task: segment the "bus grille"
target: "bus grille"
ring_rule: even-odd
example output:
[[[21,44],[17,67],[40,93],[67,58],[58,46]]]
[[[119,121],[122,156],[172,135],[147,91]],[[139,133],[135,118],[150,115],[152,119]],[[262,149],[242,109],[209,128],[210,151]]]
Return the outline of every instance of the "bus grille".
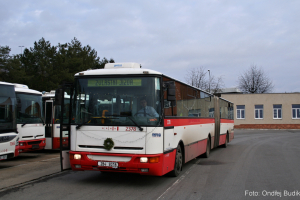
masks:
[[[116,146],[112,149],[125,150],[143,150],[143,147],[120,147]],[[80,148],[91,148],[104,149],[104,146],[97,146],[83,145],[79,145]]]
[[[42,142],[40,141],[35,141],[31,142],[28,142],[28,145],[39,144]]]

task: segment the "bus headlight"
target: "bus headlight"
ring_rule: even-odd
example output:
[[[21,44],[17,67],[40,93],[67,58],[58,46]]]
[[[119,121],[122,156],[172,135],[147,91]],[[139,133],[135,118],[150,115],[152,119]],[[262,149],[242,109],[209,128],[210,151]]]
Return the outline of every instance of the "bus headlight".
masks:
[[[80,160],[81,159],[81,155],[79,154],[74,154],[74,159]]]
[[[148,162],[148,158],[146,157],[141,157],[140,160],[141,163],[147,163]]]

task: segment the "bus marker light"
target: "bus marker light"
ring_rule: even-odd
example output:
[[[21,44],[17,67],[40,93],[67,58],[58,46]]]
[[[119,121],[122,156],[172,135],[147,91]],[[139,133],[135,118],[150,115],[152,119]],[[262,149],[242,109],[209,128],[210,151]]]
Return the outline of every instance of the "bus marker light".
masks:
[[[174,135],[177,135],[177,133],[174,133]]]
[[[149,160],[150,163],[158,163],[159,161],[159,157],[150,157]]]
[[[81,165],[75,165],[75,168],[81,168]]]
[[[141,157],[140,160],[141,163],[147,163],[148,162],[148,158],[146,157]]]
[[[79,154],[74,154],[74,159],[79,160],[81,159],[81,155]]]
[[[149,172],[149,169],[147,168],[141,168],[141,172]]]

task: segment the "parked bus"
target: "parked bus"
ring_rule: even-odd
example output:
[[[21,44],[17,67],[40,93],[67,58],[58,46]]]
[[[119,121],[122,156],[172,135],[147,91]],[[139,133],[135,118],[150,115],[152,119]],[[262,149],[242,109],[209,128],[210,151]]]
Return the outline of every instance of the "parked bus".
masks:
[[[19,134],[20,141],[19,142],[19,151],[20,153],[37,150],[41,150],[45,148],[46,143],[45,138],[45,133],[43,117],[42,112],[42,93],[35,90],[29,89],[27,85],[19,84],[15,84],[15,89],[17,101],[17,127]]]
[[[4,82],[0,82],[0,160],[3,160],[11,158],[12,158],[19,155],[18,147],[18,143],[19,137],[17,132],[16,117],[16,100],[14,88],[14,85],[9,83]]]
[[[45,149],[51,149],[56,150],[60,148],[60,124],[61,106],[59,105],[54,105],[55,91],[56,90],[51,90],[50,92],[46,92],[42,95],[44,112],[45,117],[45,129],[46,145]],[[68,133],[64,132],[63,141],[63,146],[68,146]],[[69,96],[66,96],[66,101],[69,101]]]
[[[168,173],[173,176],[178,176],[182,170],[183,164],[201,155],[208,157],[211,149],[221,145],[225,147],[234,138],[233,104],[227,101],[156,71],[147,69],[142,69],[138,63],[109,63],[102,69],[84,71],[75,74],[75,83],[72,92],[70,116],[75,119],[69,122],[70,140],[69,163],[72,169],[77,171],[90,170],[98,171],[138,173],[144,175],[150,175],[161,176]],[[61,101],[63,95],[57,94],[57,102]],[[62,152],[62,157],[67,156],[68,149]],[[63,163],[62,169],[67,168],[67,163]],[[68,129],[66,122],[63,126]]]

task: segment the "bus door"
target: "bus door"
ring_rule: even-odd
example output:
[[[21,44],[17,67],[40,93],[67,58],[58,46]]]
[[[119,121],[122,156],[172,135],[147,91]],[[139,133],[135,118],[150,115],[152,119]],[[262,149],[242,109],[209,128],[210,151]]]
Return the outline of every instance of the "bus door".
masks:
[[[214,99],[214,106],[215,110],[214,110],[215,126],[215,132],[214,147],[215,147],[219,146],[220,132],[220,114],[219,99],[220,98],[216,97]]]
[[[53,100],[46,100],[45,103],[45,132],[46,144],[45,149],[52,149],[53,127],[53,118],[54,120],[53,113]]]
[[[61,171],[66,170],[71,168],[69,156],[70,146],[71,136],[72,138],[71,131],[71,119],[72,111],[71,113],[72,108],[71,104],[72,100],[73,85],[71,84],[64,84],[61,89],[57,89],[55,95],[55,100],[54,104],[57,105],[61,105],[60,127],[60,149],[61,167]],[[63,138],[68,135],[68,142],[63,144]]]

